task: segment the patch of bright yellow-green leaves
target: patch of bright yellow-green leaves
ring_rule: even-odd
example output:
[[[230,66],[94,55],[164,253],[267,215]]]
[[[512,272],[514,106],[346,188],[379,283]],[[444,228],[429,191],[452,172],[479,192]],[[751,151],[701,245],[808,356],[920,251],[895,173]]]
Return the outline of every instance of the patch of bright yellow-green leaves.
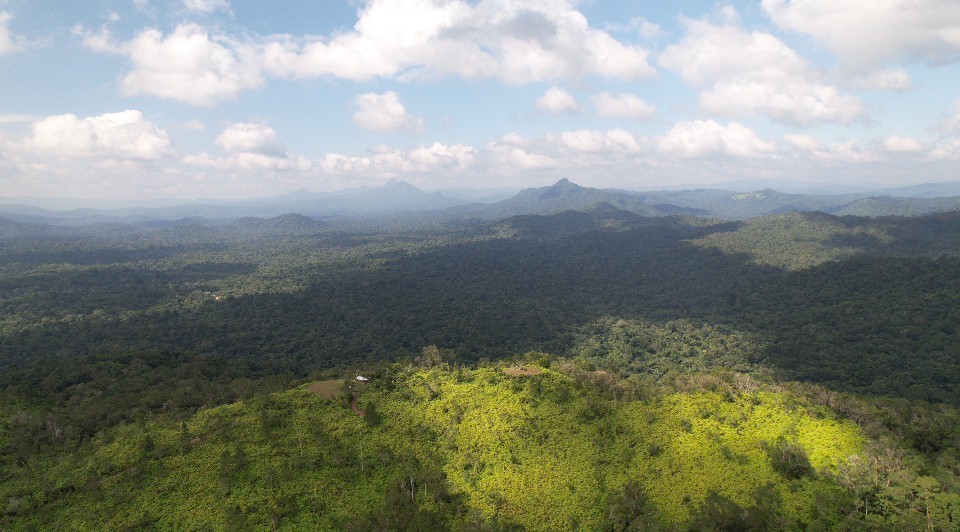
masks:
[[[191,419],[118,427],[102,434],[84,458],[52,465],[45,482],[57,488],[36,495],[40,511],[26,519],[32,523],[69,529],[139,527],[232,529],[240,526],[333,529],[384,508],[386,490],[398,482],[422,510],[441,512],[441,502],[417,484],[414,472],[432,467],[446,475],[448,490],[467,510],[449,517],[450,527],[472,521],[512,523],[534,530],[595,529],[603,525],[611,495],[621,492],[629,480],[641,483],[665,523],[681,525],[712,491],[747,507],[756,489],[772,483],[783,502],[781,510],[800,517],[811,511],[813,489],[832,471],[862,450],[863,440],[855,426],[811,415],[786,394],[767,391],[727,394],[705,391],[667,395],[652,400],[615,402],[562,372],[545,369],[538,375],[509,377],[498,367],[444,369],[393,368],[390,384],[376,380],[355,390],[357,409],[375,406],[378,422],[358,416],[345,401],[323,399],[302,387],[263,398],[201,411]],[[799,445],[810,462],[811,475],[787,480],[772,467],[767,449],[779,441]]]

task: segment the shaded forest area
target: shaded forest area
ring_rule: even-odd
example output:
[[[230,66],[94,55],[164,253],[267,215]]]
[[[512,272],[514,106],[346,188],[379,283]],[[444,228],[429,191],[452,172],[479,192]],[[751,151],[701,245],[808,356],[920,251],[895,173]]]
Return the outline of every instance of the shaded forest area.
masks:
[[[9,376],[73,358],[163,351],[187,356],[214,357],[298,376],[339,365],[411,356],[428,344],[454,349],[466,362],[536,349],[569,354],[590,325],[607,316],[659,323],[679,319],[732,329],[757,337],[756,345],[741,357],[783,379],[818,382],[834,389],[958,404],[960,361],[955,355],[960,309],[953,304],[960,292],[960,248],[944,245],[960,238],[960,224],[955,213],[915,219],[853,219],[814,214],[792,214],[736,224],[712,224],[696,218],[644,218],[610,208],[587,213],[515,217],[502,222],[451,229],[420,227],[379,232],[327,232],[316,235],[225,237],[216,233],[185,237],[186,243],[170,242],[173,233],[117,239],[3,241],[0,362]],[[772,247],[783,267],[768,264]],[[239,371],[254,378],[261,369]],[[810,252],[823,248],[814,264]],[[4,377],[8,385],[23,378]]]

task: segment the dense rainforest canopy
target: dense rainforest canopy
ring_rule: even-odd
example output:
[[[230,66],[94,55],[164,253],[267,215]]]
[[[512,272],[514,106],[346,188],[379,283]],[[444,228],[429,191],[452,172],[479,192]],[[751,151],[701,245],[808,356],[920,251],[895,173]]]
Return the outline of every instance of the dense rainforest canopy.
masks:
[[[601,203],[585,211],[470,222],[407,217],[360,220],[290,216],[213,225],[194,220],[154,227],[101,225],[73,231],[11,222],[0,238],[0,525],[40,528],[238,526],[380,529],[403,528],[657,529],[796,528],[955,529],[960,523],[960,417],[960,328],[960,214],[871,219],[793,212],[732,223],[678,215],[648,219]],[[502,361],[532,363],[530,373],[505,374]],[[366,385],[352,380],[359,371],[372,376]]]

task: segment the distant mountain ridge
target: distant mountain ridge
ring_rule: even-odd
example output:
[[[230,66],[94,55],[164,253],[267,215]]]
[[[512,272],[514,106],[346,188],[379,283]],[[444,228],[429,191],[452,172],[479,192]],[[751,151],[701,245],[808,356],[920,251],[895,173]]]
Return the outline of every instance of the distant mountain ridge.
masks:
[[[614,190],[582,187],[564,178],[550,186],[524,189],[511,198],[492,204],[461,209],[463,213],[493,219],[522,215],[537,215],[552,214],[568,211],[583,211],[594,207],[599,204],[606,204],[617,209],[651,217],[681,214],[701,215],[706,213],[702,210],[649,200],[645,194]]]
[[[508,198],[486,203],[458,199],[443,192],[427,192],[403,181],[391,180],[380,187],[364,187],[331,192],[296,191],[284,196],[236,201],[207,200],[160,207],[86,208],[64,210],[51,210],[24,204],[0,204],[0,217],[19,223],[70,226],[88,226],[94,224],[153,224],[193,218],[225,222],[251,217],[268,219],[293,213],[304,217],[343,216],[397,216],[438,217],[442,220],[471,219],[494,220],[523,215],[543,215],[569,211],[586,211],[600,204],[648,217],[687,215],[732,220],[739,220],[780,213],[821,211],[829,214],[865,216],[913,216],[960,210],[960,184],[942,183],[897,188],[884,195],[873,193],[818,194],[784,193],[769,188],[750,192],[710,189],[638,192],[584,187],[564,178],[549,186],[523,189]],[[486,196],[490,200],[504,197],[505,191]],[[485,196],[474,190],[463,196],[477,198]],[[950,196],[937,196],[936,193],[957,193]]]

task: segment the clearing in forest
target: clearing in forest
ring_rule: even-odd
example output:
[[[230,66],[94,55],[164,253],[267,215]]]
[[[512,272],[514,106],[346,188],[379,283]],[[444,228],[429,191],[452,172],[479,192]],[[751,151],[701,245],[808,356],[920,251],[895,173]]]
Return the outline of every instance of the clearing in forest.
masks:
[[[510,377],[519,377],[539,375],[543,372],[542,368],[532,365],[526,365],[522,366],[508,367],[503,369],[503,372]]]
[[[312,383],[307,386],[307,390],[329,400],[333,400],[338,398],[343,395],[343,385],[344,381],[341,379],[329,380],[319,381]]]

